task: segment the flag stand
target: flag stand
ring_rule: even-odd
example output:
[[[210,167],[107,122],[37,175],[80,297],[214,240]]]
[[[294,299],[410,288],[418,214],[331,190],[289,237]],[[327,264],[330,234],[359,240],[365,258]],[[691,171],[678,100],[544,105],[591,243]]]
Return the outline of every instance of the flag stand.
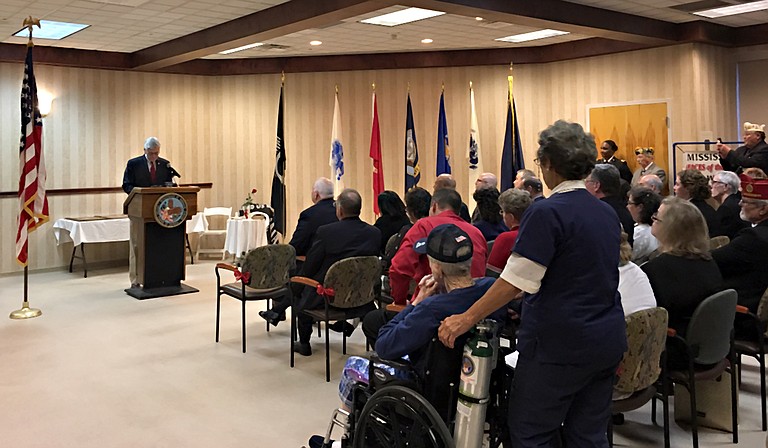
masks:
[[[10,313],[9,318],[16,320],[34,318],[40,316],[43,312],[39,309],[29,307],[28,294],[28,267],[25,263],[24,270],[24,294],[22,308],[14,311]],[[39,19],[34,19],[30,16],[23,21],[23,26],[28,28],[29,32],[28,48],[33,46],[32,39],[32,27],[35,25],[40,26]]]
[[[10,313],[10,319],[17,319],[15,320],[34,318],[40,316],[43,312],[39,309],[29,307],[28,296],[28,266],[24,266],[24,297],[23,301],[22,308],[14,311]]]

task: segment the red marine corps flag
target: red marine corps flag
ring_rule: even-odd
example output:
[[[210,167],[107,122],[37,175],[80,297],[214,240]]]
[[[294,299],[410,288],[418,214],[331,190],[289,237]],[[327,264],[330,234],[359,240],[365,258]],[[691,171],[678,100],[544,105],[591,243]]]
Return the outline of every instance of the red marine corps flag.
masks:
[[[24,70],[24,75],[21,93],[21,125],[19,197],[20,209],[16,241],[16,261],[23,266],[27,266],[28,260],[28,234],[49,220],[48,204],[45,189],[46,173],[43,154],[42,129],[42,118],[38,106],[37,88],[33,69],[32,54],[33,46],[28,46]]]

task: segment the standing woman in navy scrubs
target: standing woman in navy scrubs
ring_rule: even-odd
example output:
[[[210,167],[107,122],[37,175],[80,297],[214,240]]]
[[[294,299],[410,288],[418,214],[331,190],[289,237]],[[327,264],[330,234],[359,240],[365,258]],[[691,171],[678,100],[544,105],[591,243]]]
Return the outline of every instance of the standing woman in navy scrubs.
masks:
[[[449,346],[475,324],[523,291],[524,295],[521,324],[517,345],[519,356],[510,398],[509,425],[515,448],[547,446],[562,425],[567,447],[608,447],[606,430],[610,413],[612,387],[616,370],[626,348],[625,322],[618,291],[619,274],[618,269],[621,225],[615,211],[586,191],[583,179],[593,170],[597,154],[594,138],[579,125],[560,120],[540,133],[537,161],[552,195],[546,200],[534,203],[523,216],[516,244],[500,277],[483,297],[465,313],[445,318],[439,330],[440,339]]]

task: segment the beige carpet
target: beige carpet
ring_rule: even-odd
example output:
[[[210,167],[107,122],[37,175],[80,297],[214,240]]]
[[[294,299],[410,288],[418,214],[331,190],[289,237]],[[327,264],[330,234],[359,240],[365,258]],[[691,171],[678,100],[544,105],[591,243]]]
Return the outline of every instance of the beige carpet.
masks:
[[[332,383],[324,382],[323,341],[314,337],[312,358],[297,356],[295,369],[288,366],[289,326],[282,323],[268,334],[257,312],[264,308],[262,303],[248,304],[247,353],[241,353],[240,302],[224,297],[222,303],[221,343],[214,343],[215,305],[214,261],[188,266],[186,283],[199,289],[200,293],[139,301],[122,292],[128,285],[127,268],[91,269],[88,278],[64,270],[30,275],[30,303],[44,312],[41,317],[21,322],[0,317],[0,393],[2,405],[0,424],[0,447],[301,447],[312,434],[325,432],[333,408],[338,405],[337,384],[345,356],[341,355],[341,336],[332,333],[331,352]],[[764,447],[765,433],[760,432],[759,385],[755,363],[746,365],[740,399],[741,447]],[[661,447],[662,430],[650,424],[650,407],[627,414],[627,423],[616,429],[616,446]],[[20,306],[23,292],[21,276],[0,276],[0,294],[5,316]],[[729,434],[702,429],[701,447],[731,446]],[[690,434],[673,422],[672,446],[690,447]],[[362,354],[365,346],[359,329],[352,337],[347,353]]]

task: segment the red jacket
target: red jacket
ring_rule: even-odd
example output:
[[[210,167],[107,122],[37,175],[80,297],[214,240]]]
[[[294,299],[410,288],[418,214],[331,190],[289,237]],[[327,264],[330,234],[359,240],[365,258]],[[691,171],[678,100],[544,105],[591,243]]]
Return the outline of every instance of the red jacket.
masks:
[[[413,249],[414,243],[422,238],[426,238],[433,228],[442,224],[455,224],[470,236],[473,243],[473,255],[471,269],[471,275],[476,278],[485,276],[486,263],[487,243],[481,232],[476,227],[462,219],[452,211],[444,211],[438,215],[426,217],[417,221],[404,237],[399,249],[392,260],[389,272],[391,291],[395,304],[405,304],[408,299],[408,291],[411,278],[417,282],[424,276],[431,273],[426,255],[417,254]],[[418,287],[414,295],[418,293]]]

